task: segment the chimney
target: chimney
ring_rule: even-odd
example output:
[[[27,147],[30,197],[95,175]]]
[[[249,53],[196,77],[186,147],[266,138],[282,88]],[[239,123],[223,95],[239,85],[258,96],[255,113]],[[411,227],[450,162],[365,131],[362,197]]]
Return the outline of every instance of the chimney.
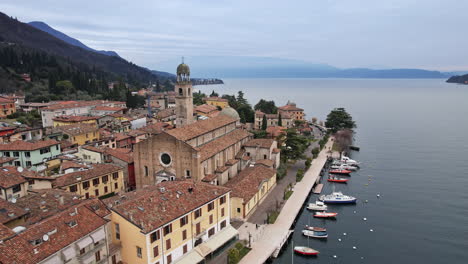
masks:
[[[61,196],[59,198],[59,203],[60,205],[64,205],[64,198],[65,197]]]

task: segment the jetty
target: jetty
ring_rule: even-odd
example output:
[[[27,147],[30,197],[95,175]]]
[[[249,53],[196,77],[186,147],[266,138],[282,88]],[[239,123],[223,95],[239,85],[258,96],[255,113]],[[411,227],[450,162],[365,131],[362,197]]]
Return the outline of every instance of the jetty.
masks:
[[[294,192],[284,205],[275,223],[266,226],[262,236],[257,239],[252,245],[252,249],[239,263],[243,264],[260,263],[265,263],[271,256],[276,257],[287,239],[291,234],[290,229],[293,224],[296,217],[300,212],[306,200],[318,178],[320,177],[320,173],[327,160],[327,149],[332,146],[332,141],[330,139],[324,148],[319,154],[317,158],[313,160],[311,167],[306,172],[301,182],[297,183],[294,187]]]
[[[313,193],[316,194],[320,194],[322,190],[324,185],[323,184],[319,184],[313,189]]]

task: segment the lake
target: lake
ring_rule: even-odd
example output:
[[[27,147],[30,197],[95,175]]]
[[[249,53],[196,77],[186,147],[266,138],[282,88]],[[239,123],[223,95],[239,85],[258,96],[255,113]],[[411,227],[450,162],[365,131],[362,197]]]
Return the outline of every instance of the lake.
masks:
[[[352,158],[362,162],[361,170],[352,174],[348,184],[336,185],[335,190],[358,197],[358,204],[351,206],[331,206],[328,211],[337,211],[339,215],[336,221],[313,219],[308,211],[303,211],[298,219],[293,237],[294,245],[307,245],[321,252],[318,258],[308,258],[295,255],[293,263],[468,263],[468,86],[449,84],[437,79],[252,79],[226,79],[224,85],[196,86],[200,90],[208,94],[213,90],[221,94],[234,94],[241,89],[252,106],[261,98],[275,101],[277,106],[286,104],[288,100],[296,102],[299,107],[304,108],[309,121],[313,116],[323,121],[332,108],[343,107],[352,115],[358,126],[355,137],[361,151],[352,153]],[[328,228],[329,237],[326,241],[308,240],[301,234],[302,227],[310,222],[311,226],[319,226]],[[291,243],[274,263],[292,263]],[[330,193],[333,187],[325,181],[324,194]],[[315,201],[317,196],[312,194],[309,201]]]

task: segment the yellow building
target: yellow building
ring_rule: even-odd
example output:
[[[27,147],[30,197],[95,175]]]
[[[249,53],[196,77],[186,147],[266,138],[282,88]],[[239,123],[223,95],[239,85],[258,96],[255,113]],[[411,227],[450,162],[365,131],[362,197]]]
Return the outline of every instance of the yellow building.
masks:
[[[61,115],[63,116],[58,116],[53,118],[53,125],[54,127],[70,125],[83,124],[87,124],[96,125],[97,127],[97,123],[98,117],[94,116],[75,116]]]
[[[203,99],[204,100],[206,104],[215,106],[219,106],[220,108],[224,109],[224,108],[229,106],[228,101],[228,100],[223,98],[217,97],[208,97]]]
[[[254,212],[257,207],[263,200],[271,189],[276,185],[276,171],[261,164],[259,164],[254,167],[249,167],[240,172],[237,176],[229,181],[225,186],[232,189],[231,200],[231,215],[232,219],[245,219]]]
[[[101,197],[101,198],[113,195],[124,190],[124,178],[123,169],[118,166],[110,164],[93,164],[87,169],[62,175],[55,180],[54,186],[77,194],[83,196],[83,198],[89,198],[90,196]]]
[[[134,264],[153,263],[191,263],[195,264],[203,261],[206,256],[213,253],[219,248],[237,236],[237,231],[230,224],[230,190],[224,187],[186,180],[188,181],[168,181],[132,192],[109,198],[104,201],[112,211],[111,220],[113,224],[113,243],[121,245],[122,262]]]
[[[59,126],[54,129],[56,132],[60,132],[67,136],[66,140],[67,139],[75,145],[83,145],[92,142],[100,140],[100,134],[97,126],[89,124],[75,124],[73,125]]]

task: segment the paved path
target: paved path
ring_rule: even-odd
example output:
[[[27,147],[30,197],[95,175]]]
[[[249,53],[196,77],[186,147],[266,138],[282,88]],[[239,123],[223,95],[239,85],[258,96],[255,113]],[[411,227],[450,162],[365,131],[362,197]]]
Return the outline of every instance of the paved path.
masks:
[[[262,233],[252,245],[252,250],[241,260],[240,264],[264,263],[272,254],[284,238],[292,225],[295,218],[302,208],[303,204],[311,190],[321,171],[327,159],[327,152],[332,142],[329,141],[323,151],[321,151],[317,159],[313,160],[312,165],[305,175],[301,182],[294,187],[294,192],[291,197],[287,200],[276,221],[274,224],[268,225],[263,229]]]

